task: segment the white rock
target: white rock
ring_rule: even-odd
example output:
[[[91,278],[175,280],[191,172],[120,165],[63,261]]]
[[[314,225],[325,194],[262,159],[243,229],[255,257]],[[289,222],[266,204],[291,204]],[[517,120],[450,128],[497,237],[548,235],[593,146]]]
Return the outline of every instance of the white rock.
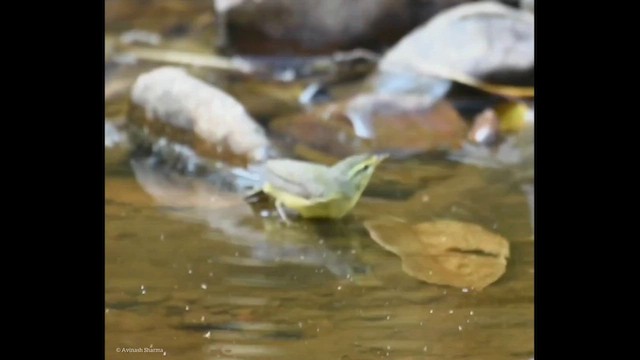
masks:
[[[190,75],[183,69],[175,67],[161,67],[139,76],[132,88],[132,101],[143,108],[148,119],[161,121],[178,128],[194,131],[197,135],[211,143],[228,149],[237,155],[246,156],[251,161],[258,161],[263,159],[266,155],[268,144],[264,131],[246,111],[244,107],[235,99],[223,91]]]

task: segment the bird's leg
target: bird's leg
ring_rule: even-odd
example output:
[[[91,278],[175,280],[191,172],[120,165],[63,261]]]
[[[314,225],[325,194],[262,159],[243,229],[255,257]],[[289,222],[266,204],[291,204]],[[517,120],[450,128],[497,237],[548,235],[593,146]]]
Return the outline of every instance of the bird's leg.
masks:
[[[286,212],[283,205],[281,201],[277,200],[276,199],[275,206],[277,211],[279,215],[284,222],[288,224],[291,224],[291,222],[288,218],[286,214]]]

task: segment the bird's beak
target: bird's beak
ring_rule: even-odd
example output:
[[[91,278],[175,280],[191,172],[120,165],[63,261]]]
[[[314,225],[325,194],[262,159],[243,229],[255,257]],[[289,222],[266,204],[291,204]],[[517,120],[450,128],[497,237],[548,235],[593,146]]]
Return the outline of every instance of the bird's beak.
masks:
[[[389,154],[385,153],[381,153],[383,154],[376,154],[375,156],[376,160],[376,164],[378,164],[382,162],[384,160],[389,157]]]

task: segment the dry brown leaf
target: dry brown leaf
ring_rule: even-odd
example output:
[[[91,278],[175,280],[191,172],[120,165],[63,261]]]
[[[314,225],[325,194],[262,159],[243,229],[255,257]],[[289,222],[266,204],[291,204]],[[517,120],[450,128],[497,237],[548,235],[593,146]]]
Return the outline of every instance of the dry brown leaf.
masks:
[[[490,232],[478,225],[448,220],[428,222],[412,225],[401,220],[388,218],[364,222],[373,239],[385,249],[394,253],[402,258],[402,268],[407,274],[429,283],[481,290],[501,277],[505,271],[509,250],[509,242],[500,236]]]

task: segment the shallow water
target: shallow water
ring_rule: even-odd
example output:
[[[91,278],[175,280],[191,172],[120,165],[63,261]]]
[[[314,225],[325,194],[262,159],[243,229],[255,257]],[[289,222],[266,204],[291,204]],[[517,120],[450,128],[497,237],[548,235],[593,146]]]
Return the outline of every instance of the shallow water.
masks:
[[[300,358],[375,359],[379,358],[408,359],[435,358],[530,359],[533,355],[533,241],[526,195],[520,188],[507,182],[497,183],[488,170],[456,165],[447,177],[430,181],[432,210],[416,212],[390,194],[383,195],[384,181],[374,182],[352,217],[339,223],[307,223],[286,227],[276,222],[262,222],[236,195],[219,193],[193,179],[179,180],[138,167],[122,166],[119,171],[109,171],[106,180],[106,358],[126,358],[133,355],[117,353],[117,348],[160,348],[169,356],[184,359],[295,359]],[[511,253],[505,276],[481,291],[426,284],[402,273],[399,259],[373,242],[362,226],[362,221],[380,212],[379,202],[395,202],[395,209],[388,205],[387,210],[400,215],[405,207],[413,218],[426,220],[445,217],[478,223],[504,236],[510,241]],[[135,355],[146,358],[158,358],[158,352]],[[491,185],[480,183],[481,179],[494,181]]]

